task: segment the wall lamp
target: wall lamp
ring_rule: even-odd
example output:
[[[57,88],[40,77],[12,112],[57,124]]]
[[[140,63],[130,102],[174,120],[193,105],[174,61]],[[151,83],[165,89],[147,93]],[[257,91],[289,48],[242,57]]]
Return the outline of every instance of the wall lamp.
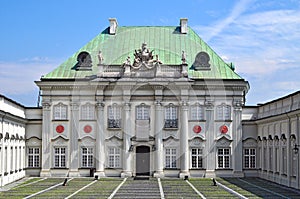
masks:
[[[293,150],[295,154],[298,154],[300,145],[295,144]]]
[[[128,151],[131,152],[133,151],[134,146],[132,145],[131,144]]]

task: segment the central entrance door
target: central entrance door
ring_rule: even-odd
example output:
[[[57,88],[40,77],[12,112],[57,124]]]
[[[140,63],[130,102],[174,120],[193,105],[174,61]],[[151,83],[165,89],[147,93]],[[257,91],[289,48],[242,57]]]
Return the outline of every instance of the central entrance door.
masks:
[[[150,147],[146,146],[140,146],[136,147],[136,175],[139,176],[146,175],[144,176],[149,176],[150,174]]]

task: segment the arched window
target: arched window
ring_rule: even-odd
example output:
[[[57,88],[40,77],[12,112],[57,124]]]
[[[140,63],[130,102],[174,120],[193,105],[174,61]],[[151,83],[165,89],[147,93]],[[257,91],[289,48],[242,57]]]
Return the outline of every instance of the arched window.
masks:
[[[120,106],[116,105],[118,104],[112,104],[114,105],[108,106],[108,128],[121,128],[121,110]]]
[[[217,106],[217,120],[231,120],[231,106],[224,104],[220,104],[222,105]]]
[[[136,119],[139,120],[149,120],[150,118],[150,107],[144,104],[142,104],[136,107]]]
[[[56,120],[67,120],[67,105],[65,105],[61,103],[60,103],[56,105],[55,105],[53,109],[53,119]]]
[[[173,104],[169,104],[169,105],[165,107],[165,123],[164,128],[178,128],[178,107]]]
[[[95,118],[95,109],[94,105],[93,105],[89,103],[86,104],[81,106],[81,119],[84,120],[94,120]]]
[[[190,107],[190,119],[193,120],[204,120],[204,106],[203,106],[198,103]]]

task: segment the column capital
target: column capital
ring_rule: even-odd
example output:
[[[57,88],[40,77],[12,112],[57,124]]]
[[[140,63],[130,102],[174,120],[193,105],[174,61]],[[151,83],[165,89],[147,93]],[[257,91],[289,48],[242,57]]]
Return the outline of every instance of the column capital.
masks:
[[[105,105],[103,102],[97,102],[96,104],[96,108],[99,110],[103,110]]]
[[[130,111],[131,107],[131,103],[127,102],[126,103],[125,101],[123,106],[125,111]]]
[[[50,110],[51,108],[51,103],[49,102],[42,102],[42,106],[43,110]]]
[[[214,101],[212,100],[205,100],[204,104],[207,110],[213,110],[214,108]]]
[[[233,102],[234,111],[242,111],[243,101],[241,100],[237,100]]]
[[[181,101],[181,105],[180,103],[182,110],[188,110],[188,101]]]
[[[73,103],[70,103],[71,109],[73,111],[78,111],[79,109],[79,103],[75,102],[71,102]]]

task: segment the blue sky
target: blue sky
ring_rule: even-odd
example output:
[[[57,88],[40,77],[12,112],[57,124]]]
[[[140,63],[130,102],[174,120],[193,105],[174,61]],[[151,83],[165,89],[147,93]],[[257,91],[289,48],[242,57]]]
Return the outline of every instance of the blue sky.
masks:
[[[0,93],[26,106],[35,106],[37,101],[38,87],[33,83],[43,75],[51,71],[108,26],[108,18],[116,17],[120,26],[146,25],[153,26],[168,26],[178,25],[180,18],[187,17],[189,26],[193,28],[226,62],[234,62],[237,72],[249,82],[251,87],[247,97],[246,105],[253,105],[266,102],[296,91],[300,89],[299,75],[300,71],[300,0],[190,0],[182,1],[176,0],[168,1],[154,0],[150,1],[132,0],[123,1],[77,0],[2,0],[0,10],[0,23],[1,27],[0,36],[1,51],[0,56]]]

